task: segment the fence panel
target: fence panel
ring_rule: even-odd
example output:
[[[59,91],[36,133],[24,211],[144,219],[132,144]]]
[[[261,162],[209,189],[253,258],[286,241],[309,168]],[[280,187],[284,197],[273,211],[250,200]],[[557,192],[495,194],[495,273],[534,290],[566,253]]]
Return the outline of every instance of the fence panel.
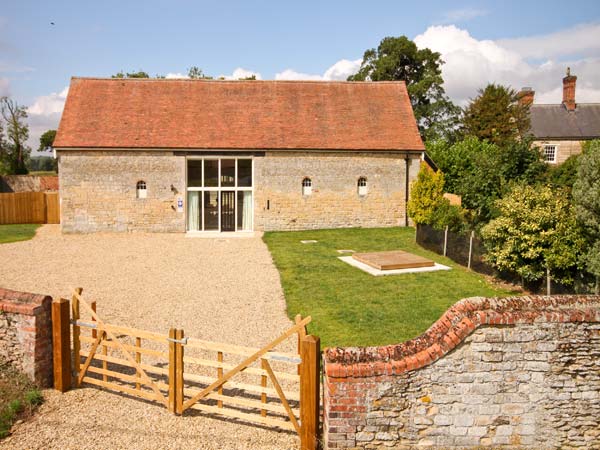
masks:
[[[60,224],[60,209],[59,196],[58,192],[53,192],[49,193],[45,193],[46,207],[46,223],[51,224]]]
[[[0,193],[0,224],[31,224],[60,223],[60,210],[58,193],[30,192],[23,192],[19,193]]]

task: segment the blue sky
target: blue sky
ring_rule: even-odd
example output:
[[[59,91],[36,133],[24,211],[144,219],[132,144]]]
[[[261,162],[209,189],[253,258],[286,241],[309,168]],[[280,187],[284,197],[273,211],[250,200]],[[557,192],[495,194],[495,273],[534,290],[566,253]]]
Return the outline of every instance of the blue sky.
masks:
[[[383,37],[405,35],[416,40],[419,46],[428,46],[441,53],[447,62],[444,68],[448,94],[460,104],[475,95],[478,88],[491,81],[502,82],[517,88],[526,85],[534,87],[537,101],[556,101],[560,80],[568,63],[579,77],[578,92],[584,101],[600,101],[600,1],[509,1],[497,2],[387,1],[375,2],[355,1],[290,2],[280,1],[119,1],[1,1],[0,14],[0,95],[10,95],[20,103],[30,106],[33,140],[46,127],[57,125],[70,76],[108,76],[120,70],[144,70],[152,74],[185,74],[189,66],[196,65],[212,76],[255,73],[264,79],[287,78],[342,79],[355,70],[364,50],[376,46]]]

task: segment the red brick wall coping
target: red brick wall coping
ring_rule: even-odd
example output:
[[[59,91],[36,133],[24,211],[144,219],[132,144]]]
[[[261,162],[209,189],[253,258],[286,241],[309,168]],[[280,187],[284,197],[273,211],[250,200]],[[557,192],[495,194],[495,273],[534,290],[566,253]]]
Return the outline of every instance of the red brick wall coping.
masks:
[[[456,347],[480,325],[507,325],[521,323],[548,322],[600,322],[600,296],[573,296],[531,296],[500,298],[491,298],[475,297],[461,300],[455,304],[421,336],[400,344],[377,347],[348,347],[328,348],[324,350],[325,371],[329,378],[367,377],[398,374],[421,368],[432,363]]]
[[[39,312],[37,308],[44,308],[46,303],[51,303],[52,299],[50,296],[44,295],[21,292],[0,288],[0,312],[15,313],[32,316]]]

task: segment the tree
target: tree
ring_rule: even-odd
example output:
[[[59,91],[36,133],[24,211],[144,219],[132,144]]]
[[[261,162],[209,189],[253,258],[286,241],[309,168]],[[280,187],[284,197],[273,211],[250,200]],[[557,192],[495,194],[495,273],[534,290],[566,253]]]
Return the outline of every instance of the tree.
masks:
[[[561,193],[547,186],[531,186],[522,184],[516,186],[509,194],[496,203],[501,214],[482,228],[481,232],[487,251],[486,257],[498,270],[516,273],[525,281],[537,281],[546,276],[548,293],[550,295],[550,278],[567,285],[573,282],[570,270],[575,269],[583,244],[570,203]]]
[[[408,204],[408,215],[418,224],[432,224],[435,211],[445,202],[449,201],[443,197],[444,189],[444,176],[441,171],[435,172],[428,167],[424,165],[419,172],[416,181],[412,183],[411,195]]]
[[[478,226],[486,223],[496,214],[494,202],[507,193],[515,182],[522,182],[530,184],[540,181],[548,167],[542,160],[538,149],[531,146],[529,140],[510,141],[501,147],[484,140],[471,136],[452,145],[444,142],[427,143],[427,149],[430,155],[439,168],[444,172],[447,191],[462,196],[462,206],[471,211],[470,217],[473,225]]]
[[[596,277],[595,291],[597,295],[600,287],[600,140],[594,140],[586,144],[583,154],[580,156],[576,180],[573,187],[573,199],[576,216],[583,228],[587,242],[587,250],[583,257],[586,269]]]
[[[517,93],[512,89],[501,85],[489,84],[485,88],[478,91],[478,96],[470,102],[464,112],[463,124],[465,133],[480,139],[486,139],[492,143],[503,146],[509,141],[525,137],[530,128],[529,106],[519,103]]]
[[[20,105],[16,102],[6,97],[0,98],[0,109],[2,117],[6,125],[6,133],[7,141],[5,145],[4,155],[5,163],[10,174],[27,174],[26,161],[28,159],[31,149],[25,144],[29,136],[29,131],[28,126],[25,122],[27,115],[26,108]]]
[[[111,76],[113,78],[150,78],[149,74],[148,73],[141,70],[137,71],[138,72],[125,73],[121,71],[116,74]]]
[[[40,137],[40,145],[38,149],[39,152],[52,150],[54,139],[55,141],[56,134],[56,130],[47,130],[47,131],[43,133]]]
[[[188,77],[192,79],[212,79],[212,77],[208,76],[203,73],[202,69],[196,66],[193,66],[188,69]]]
[[[429,49],[418,49],[415,43],[405,36],[399,37],[386,37],[380,43],[377,49],[372,49],[365,51],[359,72],[347,78],[351,81],[391,81],[398,80],[405,81],[418,126],[422,136],[426,140],[445,138],[452,140],[460,121],[460,108],[453,104],[445,94],[441,72],[442,61],[440,54]]]

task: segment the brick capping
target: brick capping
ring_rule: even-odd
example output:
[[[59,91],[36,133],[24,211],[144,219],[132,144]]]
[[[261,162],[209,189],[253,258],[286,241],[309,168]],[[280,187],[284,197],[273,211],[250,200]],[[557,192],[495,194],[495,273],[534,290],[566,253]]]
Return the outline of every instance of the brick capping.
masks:
[[[0,289],[0,312],[15,313],[32,316],[37,314],[41,309],[50,308],[49,304],[52,302],[52,298],[47,295],[22,292],[1,288]]]
[[[434,362],[454,349],[477,328],[483,325],[499,325],[530,324],[544,322],[572,323],[581,322],[600,322],[600,296],[568,295],[570,296],[530,296],[499,298],[472,297],[461,300],[448,309],[445,314],[420,336],[400,344],[376,347],[347,347],[327,348],[324,352],[324,367],[327,377],[334,378],[371,377],[400,374],[422,368]]]

